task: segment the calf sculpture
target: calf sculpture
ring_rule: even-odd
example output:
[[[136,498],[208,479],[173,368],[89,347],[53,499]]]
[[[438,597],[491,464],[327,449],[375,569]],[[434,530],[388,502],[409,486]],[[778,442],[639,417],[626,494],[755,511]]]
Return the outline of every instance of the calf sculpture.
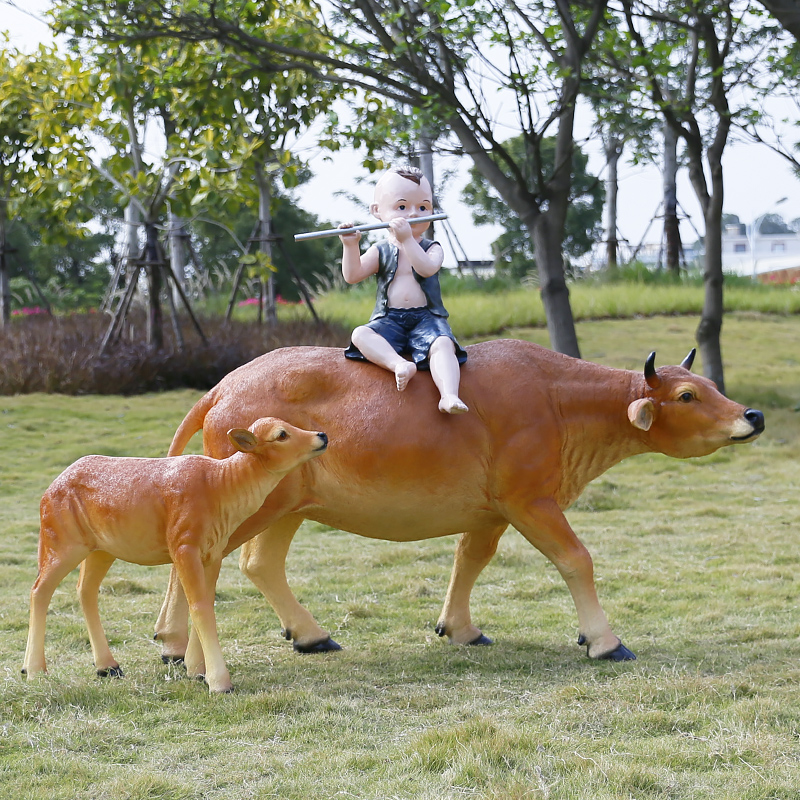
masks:
[[[23,670],[29,677],[46,669],[44,647],[46,614],[53,592],[70,571],[81,563],[78,592],[87,625],[96,668],[100,676],[122,676],[122,670],[110,650],[99,615],[97,598],[101,581],[116,558],[139,564],[152,565],[172,562],[189,602],[193,628],[186,656],[187,673],[194,677],[204,676],[212,692],[227,692],[233,689],[218,640],[214,608],[215,586],[230,534],[260,508],[266,496],[290,470],[327,449],[327,435],[301,430],[275,418],[262,418],[246,429],[230,429],[225,435],[234,454],[222,460],[190,455],[163,459],[121,458],[93,455],[78,460],[55,480],[42,498],[39,549],[39,573],[31,592],[30,626]]]
[[[231,536],[228,552],[243,543],[239,567],[255,583],[279,615],[285,635],[301,653],[339,648],[293,595],[285,577],[285,559],[294,534],[304,518],[374,539],[413,541],[460,533],[450,583],[436,631],[458,645],[491,643],[471,621],[469,600],[476,579],[491,559],[509,523],[555,564],[568,586],[577,609],[579,640],[591,658],[625,660],[635,657],[612,631],[596,595],[592,559],[563,514],[591,480],[628,456],[654,451],[678,458],[705,456],[724,446],[753,441],[764,429],[764,415],[725,398],[711,381],[690,373],[694,350],[680,366],[654,367],[654,353],[647,359],[644,373],[610,368],[562,355],[528,342],[497,340],[471,346],[462,374],[462,397],[471,412],[455,417],[437,412],[433,382],[423,375],[398,394],[392,377],[374,366],[346,361],[339,350],[326,348],[287,348],[271,352],[230,373],[194,406],[176,432],[169,453],[180,454],[193,434],[202,429],[205,453],[220,459],[231,451],[225,432],[266,412],[291,415],[303,426],[328,430],[333,442],[325,459],[307,463],[284,479],[261,507]],[[186,609],[174,571],[156,627],[156,638],[163,640],[163,659],[182,657],[187,642]]]

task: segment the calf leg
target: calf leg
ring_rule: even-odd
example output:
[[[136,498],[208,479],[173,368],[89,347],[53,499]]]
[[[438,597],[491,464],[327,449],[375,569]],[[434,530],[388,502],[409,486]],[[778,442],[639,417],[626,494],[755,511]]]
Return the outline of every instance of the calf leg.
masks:
[[[285,637],[293,640],[294,650],[304,653],[321,652],[340,649],[339,645],[331,639],[329,633],[320,627],[310,613],[297,601],[288,584],[285,571],[286,556],[294,536],[302,520],[298,515],[288,515],[275,522],[266,530],[244,544],[241,549],[239,565],[241,570],[264,595],[279,617]]]
[[[111,653],[99,614],[98,601],[99,587],[116,558],[102,551],[93,551],[83,561],[77,586],[77,591],[87,626],[93,655],[93,660],[98,674],[102,677],[122,677],[123,673],[118,663]]]
[[[185,663],[188,677],[195,678],[206,678],[206,668],[205,657],[197,626],[193,624],[189,636],[185,657]],[[206,587],[213,604],[215,600],[216,587],[221,567],[221,561],[205,567]]]
[[[175,565],[171,569],[167,590],[155,627],[154,639],[162,641],[162,660],[166,663],[173,661],[183,661],[189,640],[189,629],[188,624],[189,610],[185,595]]]
[[[193,677],[199,675],[198,668],[202,670],[211,692],[230,692],[233,688],[224,660],[219,642],[214,609],[214,593],[222,559],[214,559],[204,565],[196,548],[184,545],[178,548],[172,557],[188,602],[193,629],[201,646],[204,667],[198,664],[195,653],[196,648],[191,647],[187,654],[187,673]]]
[[[444,605],[435,629],[440,636],[447,635],[452,644],[461,644],[487,645],[493,642],[471,623],[470,604],[470,595],[478,576],[491,560],[496,551],[499,540],[508,525],[504,522],[500,525],[467,532],[460,537],[456,550],[453,569]]]
[[[576,607],[579,626],[579,644],[586,644],[589,657],[597,659],[624,660],[635,659],[635,655],[625,647],[611,629],[597,597],[593,574],[593,564],[590,554],[577,537],[556,502],[547,498],[529,503],[526,507],[510,509],[508,518],[512,525],[532,544],[554,563],[567,584]]]
[[[31,589],[29,630],[22,672],[29,677],[37,673],[47,671],[44,650],[46,619],[47,611],[54,592],[66,575],[81,563],[87,555],[87,550],[82,546],[69,547],[60,552],[46,541],[47,533],[43,530],[40,538],[39,553],[39,574]]]

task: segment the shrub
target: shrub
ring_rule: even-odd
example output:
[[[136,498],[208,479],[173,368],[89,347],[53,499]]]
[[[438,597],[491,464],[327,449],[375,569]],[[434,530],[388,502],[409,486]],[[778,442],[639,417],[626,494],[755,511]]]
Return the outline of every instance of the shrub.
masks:
[[[163,350],[155,351],[146,344],[144,316],[130,317],[125,326],[126,336],[100,356],[99,347],[108,323],[107,316],[77,314],[64,317],[33,315],[15,318],[11,324],[0,330],[0,395],[46,392],[68,394],[132,394],[178,388],[210,388],[227,373],[263,353],[279,347],[302,344],[346,347],[350,333],[337,324],[295,320],[272,326],[236,321],[227,324],[220,317],[200,320],[209,345],[204,345],[188,321],[182,323],[184,350],[177,349],[172,331],[164,331],[167,339]]]

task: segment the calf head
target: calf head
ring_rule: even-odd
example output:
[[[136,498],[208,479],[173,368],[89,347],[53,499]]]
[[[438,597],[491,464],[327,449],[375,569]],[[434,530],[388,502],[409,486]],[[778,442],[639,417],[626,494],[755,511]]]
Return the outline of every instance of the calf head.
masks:
[[[326,433],[305,431],[275,417],[258,418],[248,429],[231,429],[227,435],[234,448],[238,451],[251,454],[260,458],[266,463],[267,468],[276,473],[286,473],[308,460],[321,454],[327,449],[328,439]]]
[[[726,398],[709,379],[694,375],[690,371],[695,352],[694,348],[679,366],[668,366],[655,370],[655,352],[650,354],[644,368],[644,397],[633,401],[628,408],[628,417],[632,425],[647,434],[646,438],[652,450],[677,458],[697,457],[707,455],[726,445],[749,442],[757,438],[765,429],[764,414],[758,410],[747,408]]]

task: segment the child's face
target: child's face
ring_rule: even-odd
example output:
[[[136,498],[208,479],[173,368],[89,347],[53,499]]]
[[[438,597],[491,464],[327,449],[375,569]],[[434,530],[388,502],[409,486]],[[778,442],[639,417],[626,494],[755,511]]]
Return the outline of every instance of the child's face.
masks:
[[[384,223],[396,218],[404,218],[410,221],[415,217],[427,216],[433,213],[432,191],[428,180],[423,177],[420,184],[391,172],[381,177],[375,188],[374,201],[370,208],[372,214]],[[412,225],[412,231],[415,238],[421,237],[431,223],[424,223],[420,225]]]

